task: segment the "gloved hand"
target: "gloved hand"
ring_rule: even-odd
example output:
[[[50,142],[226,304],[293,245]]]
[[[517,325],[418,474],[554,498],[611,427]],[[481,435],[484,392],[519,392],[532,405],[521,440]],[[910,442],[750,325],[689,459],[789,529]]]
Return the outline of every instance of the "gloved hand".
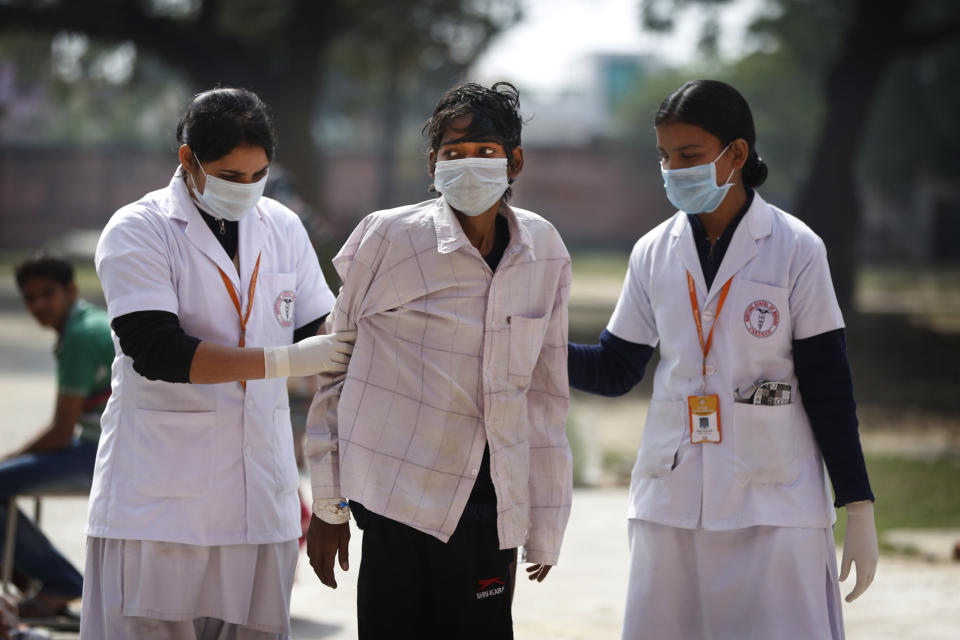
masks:
[[[293,376],[297,377],[323,373],[341,373],[346,372],[356,336],[356,331],[347,331],[334,334],[312,336],[294,344],[276,347],[264,347],[265,378],[272,378]]]
[[[847,526],[844,542],[839,580],[844,581],[848,576],[852,563],[856,563],[856,583],[853,590],[846,596],[845,601],[851,602],[861,595],[871,584],[875,576],[879,556],[878,543],[874,520],[874,510],[872,501],[865,500],[846,504]]]

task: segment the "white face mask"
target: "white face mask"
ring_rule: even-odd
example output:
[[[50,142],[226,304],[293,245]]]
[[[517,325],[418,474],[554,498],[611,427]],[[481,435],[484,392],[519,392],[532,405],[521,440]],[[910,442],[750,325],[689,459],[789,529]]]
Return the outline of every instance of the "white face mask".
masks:
[[[734,175],[732,170],[725,183],[718,186],[716,179],[716,163],[731,145],[728,144],[715,160],[709,163],[688,168],[669,170],[661,168],[664,185],[669,201],[681,211],[692,214],[712,212],[718,208],[733,184],[729,180]]]
[[[434,175],[434,186],[452,208],[468,216],[477,216],[491,208],[503,195],[509,185],[507,174],[507,158],[465,158],[455,160],[439,161],[435,164]]]
[[[201,194],[196,188],[197,195],[210,213],[219,218],[230,221],[238,221],[247,215],[254,207],[262,196],[267,180],[266,174],[256,182],[247,184],[232,182],[207,174],[197,159],[197,164],[206,177],[204,190]]]

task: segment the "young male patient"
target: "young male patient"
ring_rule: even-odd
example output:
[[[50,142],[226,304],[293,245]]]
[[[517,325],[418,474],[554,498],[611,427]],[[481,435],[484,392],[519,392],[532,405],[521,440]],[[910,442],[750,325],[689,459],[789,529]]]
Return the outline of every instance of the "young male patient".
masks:
[[[314,506],[307,546],[312,565],[323,583],[335,588],[334,557],[346,571],[350,510],[364,535],[358,581],[359,637],[512,638],[511,604],[517,547],[523,545],[530,578],[541,582],[557,560],[570,508],[572,485],[571,454],[565,431],[568,403],[567,354],[567,306],[571,276],[569,256],[555,228],[537,214],[507,205],[511,183],[524,168],[518,93],[512,85],[498,82],[489,89],[472,83],[454,87],[442,97],[424,128],[430,139],[428,169],[439,198],[368,215],[354,231],[333,262],[345,285],[327,322],[332,331],[358,330],[354,353],[345,378],[323,380],[308,417],[306,453],[311,466]]]

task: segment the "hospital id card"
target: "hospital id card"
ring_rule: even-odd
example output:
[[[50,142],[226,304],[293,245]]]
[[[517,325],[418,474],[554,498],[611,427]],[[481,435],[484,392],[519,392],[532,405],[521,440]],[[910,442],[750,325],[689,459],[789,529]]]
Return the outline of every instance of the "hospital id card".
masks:
[[[706,442],[717,443],[721,442],[722,436],[719,414],[719,399],[717,394],[708,396],[688,396],[688,410],[690,430],[690,440],[694,445]]]

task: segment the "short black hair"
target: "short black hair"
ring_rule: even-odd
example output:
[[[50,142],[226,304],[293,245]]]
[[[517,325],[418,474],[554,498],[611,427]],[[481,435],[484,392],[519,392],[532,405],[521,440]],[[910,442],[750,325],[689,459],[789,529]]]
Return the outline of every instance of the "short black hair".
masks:
[[[522,118],[519,112],[519,90],[509,82],[496,82],[490,88],[474,83],[462,83],[448,90],[439,100],[432,114],[421,131],[430,138],[430,149],[435,152],[439,151],[445,130],[452,121],[463,116],[472,116],[469,124],[463,131],[463,138],[468,141],[494,141],[502,145],[506,153],[508,164],[513,164],[513,150],[521,145]],[[511,191],[508,187],[504,195],[504,200],[510,199]]]
[[[741,172],[744,184],[753,189],[763,184],[767,175],[767,167],[756,151],[756,134],[751,111],[745,98],[731,85],[715,80],[700,79],[686,82],[663,101],[655,114],[654,125],[681,123],[697,126],[720,139],[723,146],[741,137],[748,143],[749,154]]]
[[[276,145],[276,136],[267,107],[254,92],[240,88],[215,88],[198,94],[190,101],[178,125],[176,133],[177,141],[190,147],[198,161],[202,163],[217,160],[242,145],[258,146],[264,149],[268,160],[272,161]]]
[[[74,281],[74,269],[71,263],[59,257],[45,253],[39,253],[21,262],[15,268],[15,277],[18,287],[22,293],[26,282],[30,279],[40,277],[52,280],[65,288],[70,286]]]

